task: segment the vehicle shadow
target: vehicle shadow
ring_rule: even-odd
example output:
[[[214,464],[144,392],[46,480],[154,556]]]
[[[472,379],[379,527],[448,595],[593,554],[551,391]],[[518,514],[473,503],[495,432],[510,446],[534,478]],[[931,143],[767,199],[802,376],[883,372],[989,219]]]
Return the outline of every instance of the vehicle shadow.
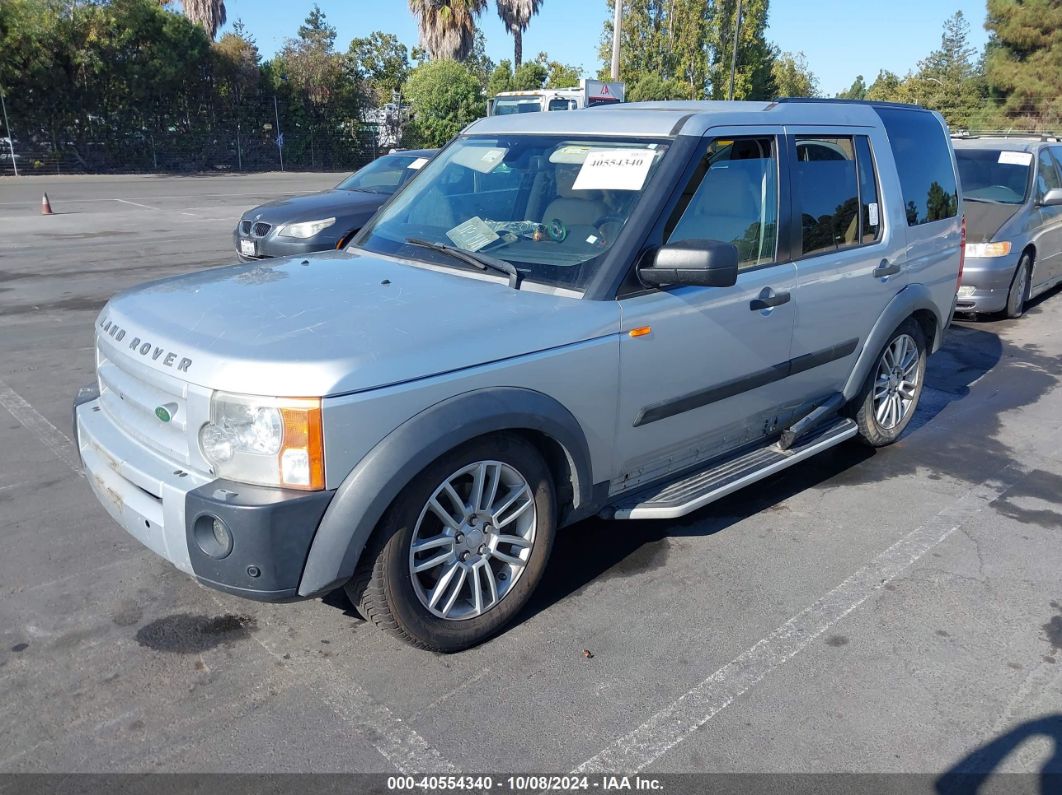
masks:
[[[1039,790],[1034,790],[1027,786],[1020,788],[1021,792],[1062,793],[1062,714],[1053,714],[1021,724],[970,753],[937,779],[935,783],[935,790],[942,795],[976,795],[984,790],[1005,791],[998,780],[991,786],[986,787],[994,773],[998,778],[1023,776],[1031,778],[1034,774],[995,774],[996,770],[1009,755],[1030,739],[1042,737],[1053,740],[1053,754],[1044,764],[1038,774]]]
[[[1002,364],[1006,348],[997,333],[960,323],[949,330],[944,347],[928,361],[924,395],[917,414],[897,446],[909,449],[875,450],[855,441],[847,442],[678,520],[608,521],[594,518],[582,521],[559,533],[543,580],[515,623],[521,623],[594,582],[635,575],[666,565],[668,539],[678,537],[706,537],[719,533],[761,512],[784,510],[783,502],[804,490],[872,484],[917,470],[931,454],[936,462],[930,466],[940,473],[963,479],[983,478],[984,456],[950,450],[951,444],[920,442],[920,437],[928,435],[940,413],[969,396],[973,385]],[[1010,449],[988,437],[997,421],[995,407],[989,419],[977,416],[986,437],[977,434],[982,454],[1010,457]]]

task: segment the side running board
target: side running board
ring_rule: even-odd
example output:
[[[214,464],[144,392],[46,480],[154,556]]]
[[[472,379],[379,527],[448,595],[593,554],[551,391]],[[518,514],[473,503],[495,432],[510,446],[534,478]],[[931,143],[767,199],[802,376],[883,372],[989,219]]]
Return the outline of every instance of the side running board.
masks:
[[[807,434],[785,449],[778,443],[754,449],[736,457],[686,475],[678,479],[641,490],[615,503],[612,519],[671,519],[678,518],[855,436],[858,431],[856,423],[849,418],[838,418]]]

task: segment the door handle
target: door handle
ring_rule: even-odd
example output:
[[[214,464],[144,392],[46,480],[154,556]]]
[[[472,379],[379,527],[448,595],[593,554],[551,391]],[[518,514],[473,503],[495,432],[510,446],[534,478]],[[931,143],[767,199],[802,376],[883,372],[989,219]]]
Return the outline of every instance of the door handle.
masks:
[[[890,263],[887,259],[883,259],[873,272],[873,276],[876,278],[882,278],[899,273],[901,270],[901,265],[894,263]]]
[[[791,300],[791,296],[789,292],[776,292],[770,287],[763,289],[757,298],[750,301],[750,311],[757,311],[766,310],[787,303]]]

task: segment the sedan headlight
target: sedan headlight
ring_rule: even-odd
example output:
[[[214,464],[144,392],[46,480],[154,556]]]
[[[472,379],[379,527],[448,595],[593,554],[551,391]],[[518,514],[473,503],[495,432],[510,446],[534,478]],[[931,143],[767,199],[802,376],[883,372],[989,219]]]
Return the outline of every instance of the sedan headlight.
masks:
[[[336,218],[332,217],[325,219],[302,222],[293,224],[283,225],[278,231],[278,236],[302,239],[310,238],[327,228],[335,224]]]
[[[320,400],[258,397],[215,392],[211,399],[211,420],[200,429],[199,438],[201,451],[218,476],[244,483],[310,490],[324,489],[323,441]]]
[[[997,242],[993,243],[970,243],[966,244],[965,255],[970,258],[992,258],[1006,256],[1011,252],[1012,246],[1011,242]]]

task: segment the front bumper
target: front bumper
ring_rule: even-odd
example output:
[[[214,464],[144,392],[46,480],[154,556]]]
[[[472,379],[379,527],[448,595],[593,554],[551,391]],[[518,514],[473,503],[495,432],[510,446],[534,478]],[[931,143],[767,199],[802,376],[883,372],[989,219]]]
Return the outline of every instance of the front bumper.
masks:
[[[237,227],[233,234],[234,245],[237,254],[242,261],[251,261],[259,259],[298,256],[317,252],[335,250],[340,241],[339,235],[330,228],[311,238],[301,239],[281,237],[272,232],[260,238],[242,234]],[[241,240],[253,242],[255,254],[247,255],[241,249]]]
[[[90,487],[113,519],[142,544],[203,584],[234,594],[261,601],[286,601],[298,598],[298,586],[312,539],[334,492],[311,492],[251,486],[216,479],[183,468],[123,433],[100,408],[99,400],[82,390],[74,404],[76,440]],[[232,541],[230,550],[221,557],[202,531],[217,519],[224,523]]]
[[[956,306],[956,311],[966,313],[993,313],[1002,311],[1006,307],[1007,297],[1018,261],[1016,256],[993,258],[966,258],[962,280]]]

